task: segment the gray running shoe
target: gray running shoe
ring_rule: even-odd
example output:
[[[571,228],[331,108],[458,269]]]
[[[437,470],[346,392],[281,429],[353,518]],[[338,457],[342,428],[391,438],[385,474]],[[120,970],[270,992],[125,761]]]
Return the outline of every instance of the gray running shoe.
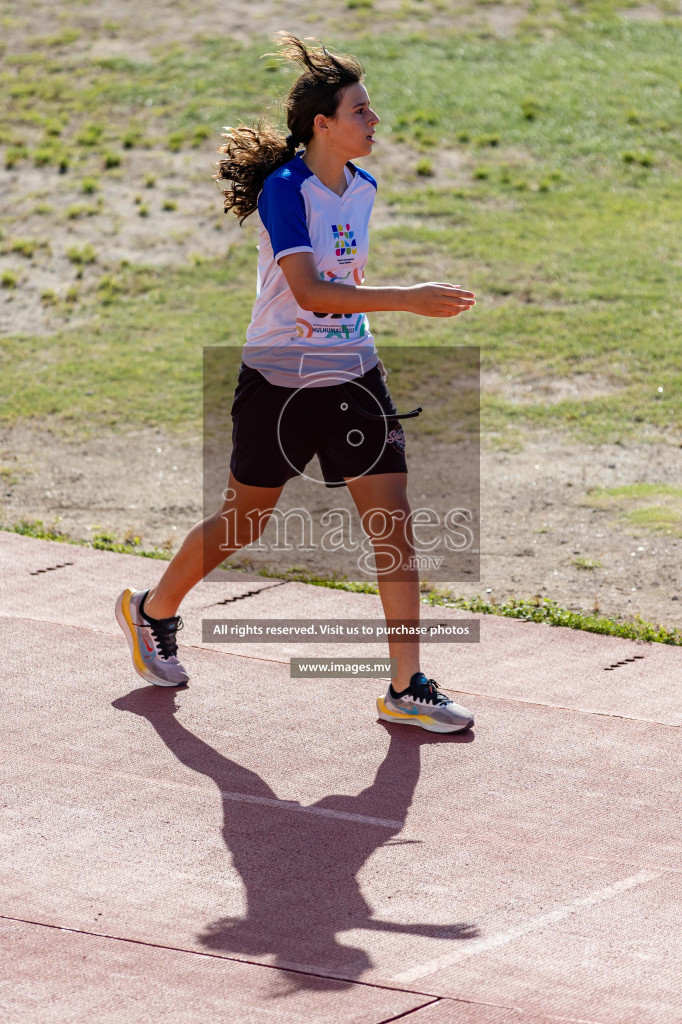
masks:
[[[134,668],[142,678],[158,686],[179,686],[188,682],[189,676],[177,658],[176,633],[183,626],[182,619],[178,616],[157,620],[149,618],[142,611],[148,591],[134,591],[128,587],[119,597],[116,603],[116,618],[125,636],[132,655]]]
[[[377,706],[380,719],[385,721],[415,725],[432,732],[447,733],[463,730],[474,725],[474,716],[469,710],[455,703],[438,689],[434,680],[427,679],[423,673],[419,672],[412,676],[408,689],[397,695],[390,685],[385,696],[377,698]]]

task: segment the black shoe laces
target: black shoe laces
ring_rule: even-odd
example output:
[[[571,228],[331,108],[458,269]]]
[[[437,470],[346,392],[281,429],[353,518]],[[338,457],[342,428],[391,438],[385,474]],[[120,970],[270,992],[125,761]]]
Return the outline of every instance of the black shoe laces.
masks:
[[[435,680],[422,676],[419,680],[410,686],[411,693],[418,699],[435,705],[447,704],[451,701],[446,695],[439,691]]]
[[[161,656],[166,660],[177,654],[177,645],[176,636],[178,631],[185,626],[180,616],[166,618],[162,620],[148,620],[148,624],[151,629],[152,634],[161,652]]]

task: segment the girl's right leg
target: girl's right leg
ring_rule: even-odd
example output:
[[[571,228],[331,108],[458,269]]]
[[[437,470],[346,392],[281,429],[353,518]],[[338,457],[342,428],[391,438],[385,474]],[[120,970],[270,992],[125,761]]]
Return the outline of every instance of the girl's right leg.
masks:
[[[173,558],[156,587],[149,591],[124,590],[116,602],[116,618],[127,640],[135,669],[145,680],[160,686],[177,686],[188,682],[188,674],[177,658],[177,631],[183,625],[176,613],[182,600],[192,587],[235,551],[258,539],[284,487],[257,487],[240,484],[231,473],[223,505],[211,516],[194,526]]]
[[[155,620],[175,616],[183,598],[197,583],[234,552],[254,541],[259,537],[280,497],[283,487],[260,487],[241,484],[230,474],[225,501],[215,513],[193,527],[187,535],[182,545],[171,561],[158,584],[150,590],[145,601],[145,612]]]

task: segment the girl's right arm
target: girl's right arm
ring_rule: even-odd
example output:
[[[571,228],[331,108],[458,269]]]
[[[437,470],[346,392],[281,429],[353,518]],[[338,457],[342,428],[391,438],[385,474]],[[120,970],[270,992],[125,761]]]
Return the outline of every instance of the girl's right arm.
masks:
[[[330,283],[320,280],[313,253],[301,252],[284,256],[280,259],[279,264],[298,305],[303,309],[324,313],[369,313],[379,311],[403,311],[431,317],[453,317],[475,305],[475,295],[452,284],[431,282],[410,286],[371,287]]]

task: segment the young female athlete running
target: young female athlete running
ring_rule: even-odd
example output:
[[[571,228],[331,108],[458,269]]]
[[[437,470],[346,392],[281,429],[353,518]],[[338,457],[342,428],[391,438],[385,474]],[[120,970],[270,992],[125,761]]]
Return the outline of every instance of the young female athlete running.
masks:
[[[189,676],[177,658],[178,607],[189,590],[233,552],[258,538],[287,480],[301,473],[316,453],[328,486],[347,485],[375,551],[380,594],[387,623],[419,622],[419,577],[409,558],[413,552],[403,432],[367,322],[367,312],[394,309],[432,317],[454,317],[474,305],[474,294],[447,283],[425,283],[411,286],[367,287],[363,283],[368,254],[368,225],[376,190],[375,178],[351,162],[372,152],[378,117],[371,107],[361,64],[353,57],[306,45],[293,35],[279,33],[283,57],[303,69],[286,99],[288,137],[266,122],[227,130],[217,177],[225,186],[224,205],[242,220],[257,211],[259,219],[258,293],[247,335],[232,409],[233,443],[226,500],[213,515],[193,527],[156,586],[148,591],[125,590],[116,603],[116,616],[129,644],[136,672],[158,686],[186,684]],[[386,695],[376,701],[383,720],[416,725],[433,732],[453,732],[473,725],[472,713],[450,700],[420,670],[418,639],[388,643],[398,668]]]

